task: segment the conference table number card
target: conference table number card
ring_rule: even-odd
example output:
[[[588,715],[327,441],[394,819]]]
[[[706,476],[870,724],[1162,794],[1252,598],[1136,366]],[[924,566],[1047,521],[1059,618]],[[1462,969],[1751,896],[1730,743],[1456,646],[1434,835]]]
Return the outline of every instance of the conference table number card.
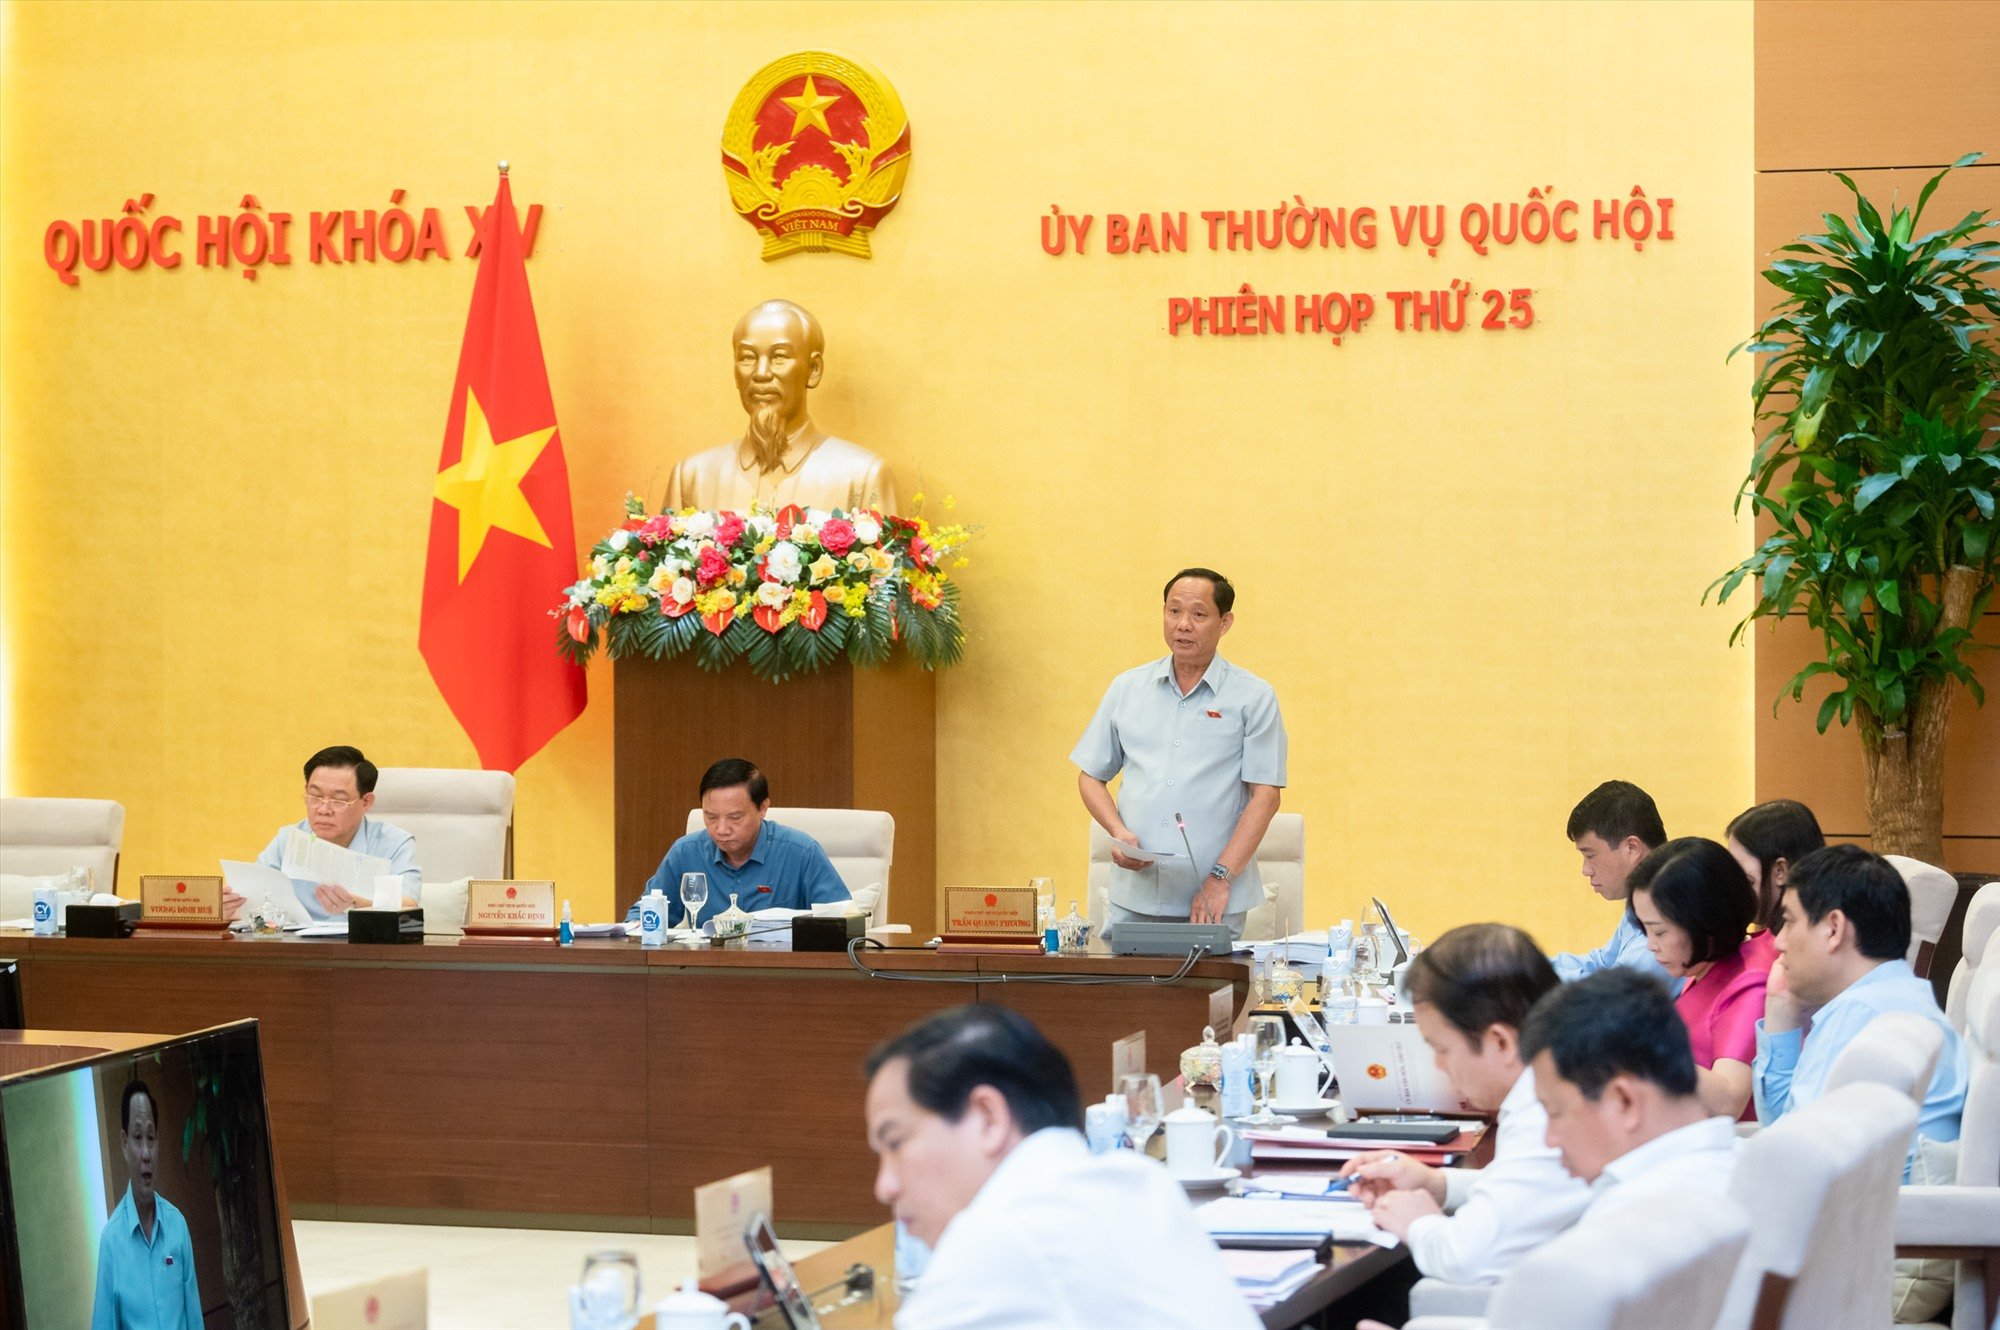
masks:
[[[223,878],[219,875],[141,875],[140,896],[142,907],[140,926],[220,930],[226,925],[223,916]]]

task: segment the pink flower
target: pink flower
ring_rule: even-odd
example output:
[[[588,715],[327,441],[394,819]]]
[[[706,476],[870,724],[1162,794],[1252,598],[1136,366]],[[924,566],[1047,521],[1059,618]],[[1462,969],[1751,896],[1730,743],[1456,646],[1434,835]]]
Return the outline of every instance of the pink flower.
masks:
[[[697,582],[703,586],[714,585],[727,576],[730,564],[727,558],[715,545],[708,545],[702,549],[699,559],[697,573]]]
[[[725,511],[718,514],[715,539],[724,547],[733,546],[744,533],[746,525],[744,519],[734,512]]]
[[[857,534],[852,524],[844,519],[834,518],[821,525],[819,532],[820,543],[825,550],[836,558],[844,556],[856,542]]]

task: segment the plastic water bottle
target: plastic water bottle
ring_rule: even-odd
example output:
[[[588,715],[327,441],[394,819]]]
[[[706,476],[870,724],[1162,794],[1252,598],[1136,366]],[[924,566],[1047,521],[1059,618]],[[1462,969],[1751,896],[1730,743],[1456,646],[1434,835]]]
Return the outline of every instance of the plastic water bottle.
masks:
[[[1219,1106],[1222,1118],[1248,1117],[1254,1110],[1254,1097],[1251,1085],[1252,1063],[1252,1050],[1245,1045],[1245,1036],[1224,1044],[1222,1049]]]
[[[1355,977],[1355,957],[1353,947],[1352,921],[1343,920],[1340,925],[1329,929],[1329,949],[1321,980],[1321,1003],[1324,1022],[1329,1025],[1356,1023],[1360,993]]]
[[[643,947],[659,947],[664,945],[666,940],[666,921],[669,905],[668,897],[662,891],[652,890],[640,899],[641,943]]]
[[[35,936],[54,936],[57,931],[57,888],[53,885],[37,885],[33,890],[32,917],[32,931]]]

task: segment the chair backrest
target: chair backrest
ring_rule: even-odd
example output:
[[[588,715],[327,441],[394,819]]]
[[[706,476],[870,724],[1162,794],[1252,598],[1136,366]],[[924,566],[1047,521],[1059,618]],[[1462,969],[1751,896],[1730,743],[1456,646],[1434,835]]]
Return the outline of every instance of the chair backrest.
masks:
[[[1248,912],[1242,941],[1275,939],[1281,927],[1293,933],[1304,928],[1304,818],[1299,813],[1276,813],[1254,856],[1264,888],[1264,899]],[[1111,872],[1113,840],[1093,821],[1090,826],[1090,853],[1088,871],[1088,914],[1095,935],[1102,935]],[[1059,902],[1057,907],[1059,915],[1066,908]]]
[[[425,882],[449,882],[469,877],[494,879],[512,877],[515,779],[511,773],[473,769],[381,768],[370,816],[403,829],[415,838],[418,864]]]
[[[1912,930],[1910,948],[1906,957],[1919,977],[1928,976],[1936,945],[1943,932],[1959,891],[1956,877],[1943,869],[1903,855],[1884,856],[1903,878],[1910,897]]]
[[[43,876],[63,873],[80,866],[89,869],[96,892],[114,893],[125,815],[122,805],[110,800],[58,798],[0,798],[0,874]]]
[[[2000,930],[2000,881],[1986,883],[1976,892],[1969,903],[1962,925],[1961,957],[1950,979],[1945,1010],[1948,1020],[1954,1029],[1964,1033],[1966,1026],[1964,1009],[1966,992],[1973,972],[1982,963],[1996,930]],[[2000,951],[1995,951],[1994,959],[2000,962]]]
[[[819,843],[854,899],[868,908],[870,928],[879,927],[890,921],[888,912],[894,841],[894,818],[886,811],[771,806],[766,815],[771,820],[807,834]],[[686,823],[689,834],[704,829],[700,808],[690,810]],[[871,902],[867,893],[879,885],[879,891]],[[751,909],[750,902],[739,902],[743,909]]]
[[[1740,1146],[1730,1193],[1750,1217],[1751,1236],[1728,1290],[1717,1330],[1748,1330],[1750,1326],[1807,1329],[1841,1324],[1888,1326],[1895,1199],[1919,1110],[1910,1099],[1887,1085],[1852,1084],[1833,1090],[1761,1131]]]
[[[1497,1330],[1657,1330],[1661,1327],[1708,1327],[1713,1325],[1750,1232],[1743,1207],[1729,1197],[1691,1188],[1658,1192],[1639,1204],[1616,1207],[1589,1216],[1520,1260],[1500,1282],[1487,1309],[1487,1324]]]
[[[1823,1086],[1828,1090],[1851,1084],[1869,1082],[1890,1086],[1920,1107],[1927,1096],[1941,1053],[1944,1033],[1935,1023],[1910,1012],[1887,1012],[1872,1019],[1834,1059]]]
[[[1964,1186],[2000,1187],[2000,943],[1989,943],[1987,959],[1973,974],[1966,997],[1967,1024],[1964,1033],[1969,1065],[1968,1087],[1962,1112],[1957,1181]]]

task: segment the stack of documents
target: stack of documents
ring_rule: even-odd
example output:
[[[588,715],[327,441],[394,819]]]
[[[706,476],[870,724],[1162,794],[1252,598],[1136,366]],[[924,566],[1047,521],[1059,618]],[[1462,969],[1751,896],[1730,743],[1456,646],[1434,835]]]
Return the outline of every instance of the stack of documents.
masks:
[[[1484,1130],[1484,1124],[1468,1119],[1458,1138],[1441,1146],[1418,1140],[1372,1139],[1342,1139],[1338,1125],[1329,1130],[1306,1127],[1279,1127],[1267,1130],[1248,1129],[1242,1132],[1251,1145],[1253,1158],[1262,1161],[1298,1161],[1334,1164],[1370,1150],[1393,1149],[1430,1164],[1448,1163],[1475,1146]]]
[[[1239,1289],[1252,1306],[1261,1311],[1283,1300],[1309,1281],[1322,1267],[1312,1249],[1279,1249],[1271,1250],[1223,1249],[1224,1263]]]
[[[1260,966],[1274,948],[1282,947],[1282,954],[1295,965],[1316,975],[1325,961],[1327,944],[1326,930],[1293,933],[1280,943],[1267,940],[1241,943],[1234,949],[1238,954],[1249,953]]]
[[[1225,1197],[1198,1207],[1196,1213],[1213,1240],[1222,1247],[1287,1248],[1312,1247],[1329,1238],[1343,1242],[1371,1242],[1385,1247],[1396,1246],[1397,1238],[1375,1226],[1369,1210],[1355,1201],[1343,1199],[1315,1200],[1284,1197]]]

